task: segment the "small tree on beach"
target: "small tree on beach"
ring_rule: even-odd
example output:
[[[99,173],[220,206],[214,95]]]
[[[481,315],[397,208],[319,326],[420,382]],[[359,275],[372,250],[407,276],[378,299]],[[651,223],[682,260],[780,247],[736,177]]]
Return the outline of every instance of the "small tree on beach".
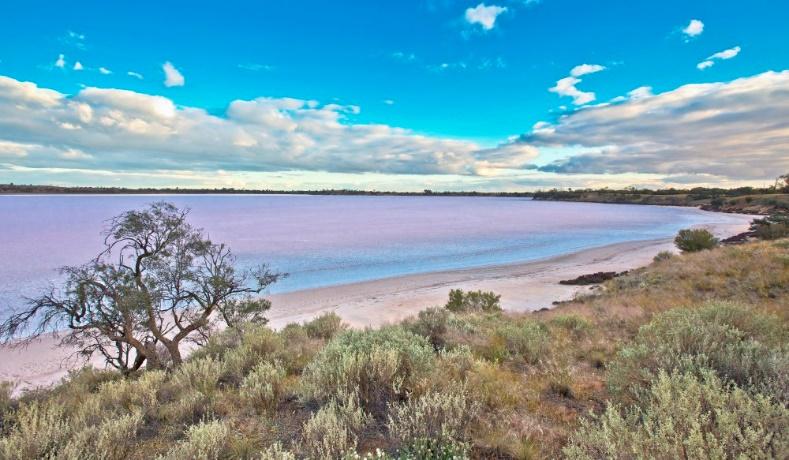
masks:
[[[254,297],[282,276],[272,272],[264,265],[240,272],[234,268],[235,258],[224,244],[216,244],[187,222],[188,209],[182,210],[169,203],[160,202],[150,205],[147,209],[128,211],[112,219],[105,233],[104,249],[93,261],[81,266],[64,267],[60,270],[66,279],[62,289],[52,288],[41,296],[29,300],[27,306],[0,324],[0,339],[20,346],[50,331],[59,336],[61,345],[75,347],[78,353],[88,358],[96,354],[102,355],[108,364],[126,373],[139,369],[144,364],[155,369],[182,363],[181,347],[185,341],[203,342],[219,319],[232,327],[241,322],[266,322],[262,314],[270,308],[270,301]]]

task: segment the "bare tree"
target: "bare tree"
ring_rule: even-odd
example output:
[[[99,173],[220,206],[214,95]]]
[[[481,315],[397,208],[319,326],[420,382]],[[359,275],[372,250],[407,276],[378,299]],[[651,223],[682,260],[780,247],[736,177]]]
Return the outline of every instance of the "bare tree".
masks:
[[[189,211],[160,201],[141,211],[129,211],[114,218],[105,232],[104,250],[88,264],[60,269],[67,280],[61,289],[52,288],[40,297],[29,299],[26,308],[15,313],[0,326],[0,337],[7,343],[22,345],[44,334],[59,330],[60,344],[75,347],[86,359],[98,353],[112,366],[126,373],[139,369],[143,364],[154,369],[182,363],[181,345],[188,340],[202,343],[220,319],[232,327],[244,322],[266,322],[263,313],[270,308],[270,301],[255,296],[283,276],[272,272],[264,265],[240,272],[234,268],[235,258],[225,245],[212,243],[202,232],[185,221]]]

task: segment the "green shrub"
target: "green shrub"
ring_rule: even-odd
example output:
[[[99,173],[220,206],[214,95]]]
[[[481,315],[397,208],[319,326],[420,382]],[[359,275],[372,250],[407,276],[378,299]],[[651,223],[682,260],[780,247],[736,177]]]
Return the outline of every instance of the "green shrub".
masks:
[[[774,403],[769,397],[758,394],[751,395],[735,386],[725,386],[711,371],[698,378],[694,375],[677,373],[669,375],[662,371],[651,387],[649,396],[642,407],[634,406],[624,411],[611,404],[598,421],[584,420],[564,451],[566,457],[571,459],[690,458],[783,458],[789,450],[789,410],[781,404]]]
[[[398,327],[385,327],[377,330],[349,331],[334,338],[305,369],[302,379],[302,390],[305,397],[324,401],[349,394],[358,394],[363,408],[384,410],[388,402],[418,391],[433,368],[435,360],[432,348],[426,339]]]
[[[258,410],[270,411],[276,409],[277,404],[283,389],[283,383],[285,376],[285,370],[277,363],[273,364],[264,362],[257,365],[243,380],[240,387],[240,396],[244,403]]]
[[[143,418],[141,411],[120,417],[107,419],[100,425],[83,428],[75,431],[72,437],[59,454],[57,458],[70,459],[122,460],[127,458],[134,449],[137,438],[137,433],[142,424]]]
[[[210,399],[218,389],[219,380],[222,373],[222,363],[210,357],[189,360],[176,369],[172,377],[173,383],[183,389],[190,389],[195,390]]]
[[[459,289],[451,289],[449,295],[449,299],[445,308],[453,312],[462,312],[473,311],[494,312],[501,311],[500,300],[500,296],[492,292],[474,291],[465,292]]]
[[[469,425],[473,423],[477,416],[479,406],[468,399],[465,388],[460,387],[428,393],[399,405],[395,404],[391,405],[387,425],[389,433],[401,445],[413,439],[430,439],[446,441],[461,441],[465,439]]]
[[[551,320],[551,323],[561,328],[565,329],[575,336],[580,337],[587,333],[587,331],[591,329],[592,325],[589,321],[582,317],[574,314],[558,315]]]
[[[404,322],[404,327],[411,331],[428,339],[436,350],[444,347],[446,343],[447,324],[451,313],[445,309],[439,308],[430,308],[425,310],[420,311],[416,319]]]
[[[340,400],[333,399],[326,404],[305,423],[303,429],[303,448],[310,458],[325,460],[340,458],[348,452],[355,452],[359,435],[371,420],[360,406],[357,395],[347,395]]]
[[[149,370],[141,374],[139,378],[111,381],[101,384],[97,392],[103,407],[132,412],[141,408],[146,414],[154,414],[157,410],[159,405],[158,394],[167,379],[167,372],[158,370]]]
[[[654,262],[660,262],[671,259],[674,255],[672,252],[668,251],[661,251],[656,255],[654,256],[653,261]]]
[[[720,241],[711,233],[704,229],[684,229],[679,231],[674,240],[675,245],[684,252],[696,252],[717,247]]]
[[[534,321],[524,321],[519,324],[510,322],[496,328],[491,338],[491,345],[487,352],[488,358],[494,361],[505,359],[520,359],[531,364],[537,364],[550,350],[550,339],[547,328],[544,324]]]
[[[47,458],[54,457],[57,453],[68,441],[72,432],[71,427],[67,421],[64,407],[60,404],[40,402],[33,402],[21,406],[11,417],[11,428],[6,436],[0,437],[0,459],[20,459]]]
[[[627,401],[638,400],[661,370],[699,373],[706,369],[714,370],[723,380],[733,382],[742,387],[769,394],[782,401],[789,401],[789,358],[785,346],[787,334],[778,318],[723,303],[718,303],[691,309],[673,309],[657,316],[649,323],[641,327],[632,345],[623,348],[609,367],[608,384],[612,392]]]
[[[304,325],[307,335],[311,338],[317,338],[327,340],[331,339],[337,334],[345,329],[341,319],[335,312],[329,312],[321,315]]]
[[[789,236],[789,214],[783,213],[775,213],[767,217],[760,219],[755,219],[751,225],[751,230],[755,232],[758,238],[767,240],[771,240],[783,238]]]
[[[163,457],[163,459],[170,460],[190,459],[193,460],[214,460],[219,459],[225,451],[230,438],[230,429],[228,425],[221,421],[208,421],[189,427],[186,433],[186,438],[180,442]]]

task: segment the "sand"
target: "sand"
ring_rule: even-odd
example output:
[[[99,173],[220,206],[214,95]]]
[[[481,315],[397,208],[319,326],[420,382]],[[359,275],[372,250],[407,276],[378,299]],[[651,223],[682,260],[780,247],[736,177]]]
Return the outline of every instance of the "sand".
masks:
[[[270,296],[273,306],[268,315],[272,326],[278,328],[290,323],[306,321],[324,312],[334,311],[353,327],[373,327],[396,322],[427,308],[445,304],[450,289],[487,290],[500,294],[502,307],[506,310],[522,312],[551,307],[554,301],[569,300],[590,287],[560,285],[559,281],[598,271],[625,271],[647,265],[659,251],[675,251],[671,239],[659,240],[628,242],[599,247],[538,261],[412,275],[305,290]],[[73,350],[58,347],[56,338],[45,336],[24,348],[0,347],[0,380],[17,383],[16,392],[57,383],[72,369],[81,367],[85,362],[72,358]],[[745,231],[754,216],[740,216],[739,222],[705,226],[719,237],[727,237]],[[103,364],[97,359],[92,363],[99,368]]]

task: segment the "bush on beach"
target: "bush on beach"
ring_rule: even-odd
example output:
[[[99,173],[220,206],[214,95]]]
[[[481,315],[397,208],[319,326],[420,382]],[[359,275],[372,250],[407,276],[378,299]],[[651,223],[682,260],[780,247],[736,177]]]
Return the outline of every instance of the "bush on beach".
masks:
[[[453,312],[469,312],[473,311],[490,312],[494,312],[501,311],[500,300],[501,296],[492,292],[474,291],[465,292],[460,289],[451,289],[449,295],[449,299],[445,308]]]
[[[719,240],[711,233],[707,230],[703,229],[685,229],[679,231],[674,241],[676,246],[684,252],[696,252],[714,248],[718,246]]]

